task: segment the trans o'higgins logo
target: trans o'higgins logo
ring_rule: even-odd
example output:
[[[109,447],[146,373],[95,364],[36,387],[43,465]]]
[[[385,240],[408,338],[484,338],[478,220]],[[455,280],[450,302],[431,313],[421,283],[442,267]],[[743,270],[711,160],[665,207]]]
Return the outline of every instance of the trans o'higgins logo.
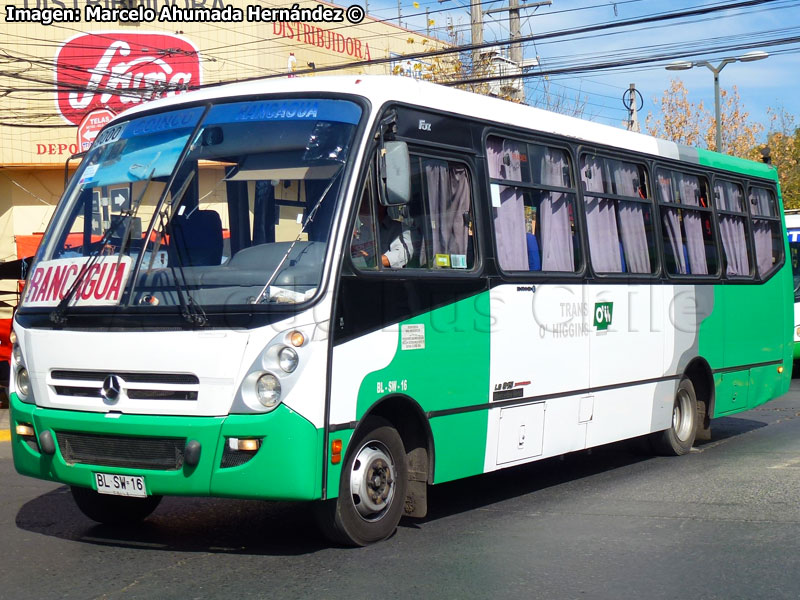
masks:
[[[185,39],[167,34],[151,33],[105,32],[78,35],[65,42],[57,52],[55,74],[58,92],[57,99],[58,109],[67,121],[79,126],[84,115],[97,108],[107,108],[118,113],[136,104],[165,96],[175,95],[199,86],[201,77],[197,49]]]

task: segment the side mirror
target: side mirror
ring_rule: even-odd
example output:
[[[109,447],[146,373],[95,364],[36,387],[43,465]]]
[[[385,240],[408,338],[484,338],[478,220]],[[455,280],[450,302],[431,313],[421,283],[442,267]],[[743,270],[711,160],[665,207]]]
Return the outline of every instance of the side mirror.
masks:
[[[410,159],[407,143],[399,141],[386,141],[379,150],[379,196],[381,204],[386,207],[407,205],[411,198]]]

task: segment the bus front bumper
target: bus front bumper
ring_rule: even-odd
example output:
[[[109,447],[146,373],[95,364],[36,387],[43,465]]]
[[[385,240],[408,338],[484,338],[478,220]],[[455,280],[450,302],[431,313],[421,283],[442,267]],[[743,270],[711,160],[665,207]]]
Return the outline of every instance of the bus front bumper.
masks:
[[[149,495],[213,496],[281,500],[313,500],[321,497],[321,464],[323,432],[292,410],[282,405],[269,414],[233,415],[222,417],[187,417],[93,413],[40,408],[20,401],[16,394],[11,394],[10,425],[15,468],[21,474],[62,483],[96,489],[95,473],[144,477],[146,490]],[[230,439],[260,440],[257,451],[235,451],[230,448]],[[182,453],[190,442],[199,442],[199,460],[191,467]],[[33,436],[25,435],[25,426],[33,429]],[[162,464],[170,461],[170,453],[174,454],[174,465]],[[154,454],[158,455],[158,466],[152,463]]]

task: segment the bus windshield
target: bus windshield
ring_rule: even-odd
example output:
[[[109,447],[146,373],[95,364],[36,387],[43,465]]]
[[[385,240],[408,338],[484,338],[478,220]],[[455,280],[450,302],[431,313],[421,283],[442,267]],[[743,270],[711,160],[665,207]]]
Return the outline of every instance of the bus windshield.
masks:
[[[111,125],[99,134],[44,238],[23,306],[207,306],[224,307],[295,304],[312,298],[319,287],[336,200],[361,109],[350,101],[323,99],[287,99],[223,103],[150,115]]]

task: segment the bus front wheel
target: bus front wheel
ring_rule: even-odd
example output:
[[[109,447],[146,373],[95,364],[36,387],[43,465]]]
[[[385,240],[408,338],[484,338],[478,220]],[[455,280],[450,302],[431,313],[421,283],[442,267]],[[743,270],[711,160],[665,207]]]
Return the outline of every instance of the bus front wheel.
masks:
[[[321,503],[318,509],[318,517],[324,533],[332,541],[348,545],[363,546],[385,539],[393,534],[403,513],[407,484],[406,454],[402,440],[397,432],[387,420],[377,417],[368,417],[362,424],[351,443],[342,471],[338,498]]]
[[[72,486],[71,490],[74,501],[82,513],[89,518],[102,524],[115,525],[135,524],[143,520],[153,512],[161,501],[161,496],[155,495],[139,498],[100,494],[92,489],[82,487]]]
[[[693,384],[689,379],[683,378],[678,386],[673,405],[672,423],[668,429],[651,434],[651,440],[654,450],[658,453],[664,455],[683,455],[688,453],[691,449],[695,440],[697,427],[697,401]]]

